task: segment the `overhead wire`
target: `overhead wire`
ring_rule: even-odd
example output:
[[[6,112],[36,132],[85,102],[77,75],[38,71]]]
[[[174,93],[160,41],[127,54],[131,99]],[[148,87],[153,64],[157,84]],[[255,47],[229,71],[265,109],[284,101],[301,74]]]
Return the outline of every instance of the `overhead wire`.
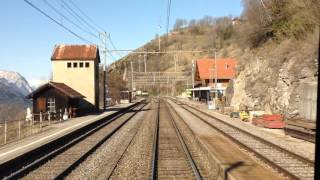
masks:
[[[78,13],[70,6],[72,6],[76,8],[78,12],[82,13],[80,14],[84,13],[76,4],[71,1],[70,0],[68,4],[65,0],[60,0],[72,13],[73,15],[77,17],[77,19],[78,19],[88,27],[94,31],[98,33],[101,33],[101,31],[93,26]],[[86,14],[87,19],[89,18]],[[103,29],[100,30],[104,31]]]
[[[100,33],[100,30],[104,32],[105,32],[104,28],[103,28],[96,23],[78,6],[71,0],[68,0],[69,4],[66,2],[63,0],[61,0],[62,3],[66,5],[68,9],[69,9],[80,19],[86,24],[94,30]],[[109,34],[107,37],[107,38],[118,56],[121,58],[123,57],[117,50],[117,49]],[[81,13],[82,14],[80,15],[72,9],[73,8],[69,5],[70,3],[73,7],[77,9],[77,11]],[[108,49],[108,54],[115,59],[116,59],[110,51]],[[87,19],[82,18],[81,15],[83,16]],[[88,22],[87,21],[87,20],[91,22],[90,23]]]
[[[64,0],[57,0],[58,3],[62,5],[60,6],[68,12],[68,14],[69,14],[79,23],[84,27],[86,27],[86,30],[93,34],[96,34],[94,33],[91,31],[93,29],[85,22],[83,21],[86,21],[82,19]],[[94,35],[98,38],[100,38],[96,35]]]
[[[95,26],[92,26],[92,25],[88,23],[89,26],[93,29],[98,32],[105,31],[104,28],[103,28],[96,23],[87,15],[86,14],[86,13],[79,8],[72,0],[68,0],[68,2],[78,10],[83,16],[87,18],[87,20],[91,21],[91,23]]]
[[[80,26],[73,21],[67,17],[56,8],[46,0],[41,0],[47,5],[54,11],[70,23],[72,24],[83,31],[84,32],[98,39],[99,39],[99,37],[93,33],[84,29],[84,28]]]
[[[111,35],[109,34],[108,38],[112,47],[113,47],[113,51],[114,49],[115,51],[120,58],[121,58],[124,56],[120,54],[113,42],[111,38]]]
[[[64,25],[53,18],[48,14],[46,13],[35,5],[28,0],[24,0],[24,2],[25,2],[33,8],[45,16],[58,25],[67,31],[83,41],[90,44],[96,44],[94,43],[93,43],[85,38],[84,38],[78,34],[72,31],[72,30],[65,26]]]

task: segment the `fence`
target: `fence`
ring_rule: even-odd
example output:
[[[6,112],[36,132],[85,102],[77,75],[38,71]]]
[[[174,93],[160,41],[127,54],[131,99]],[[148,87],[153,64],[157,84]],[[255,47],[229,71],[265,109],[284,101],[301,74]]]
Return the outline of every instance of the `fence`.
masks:
[[[32,118],[28,120],[24,119],[5,121],[0,122],[0,145],[3,145],[32,135],[43,131],[49,126],[52,124],[58,123],[63,121],[63,114],[61,110],[58,112],[54,112],[56,113],[51,112],[35,114],[32,114]]]

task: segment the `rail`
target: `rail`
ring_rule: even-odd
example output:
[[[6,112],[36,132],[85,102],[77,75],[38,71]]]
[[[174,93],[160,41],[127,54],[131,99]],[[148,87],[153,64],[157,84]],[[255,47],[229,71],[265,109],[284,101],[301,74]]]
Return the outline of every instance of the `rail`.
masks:
[[[192,170],[192,172],[196,179],[198,180],[202,179],[202,178],[196,164],[192,157],[190,152],[182,136],[180,131],[177,126],[174,120],[174,118],[166,103],[164,103],[166,112],[168,112],[169,118],[175,133],[186,157],[186,159]],[[154,137],[153,151],[152,154],[153,154],[152,159],[152,166],[151,179],[157,179],[158,177],[158,162],[159,150],[158,152],[159,146],[159,141],[160,135],[159,137],[160,125],[160,103],[162,103],[160,99],[159,98],[156,127]]]
[[[308,159],[296,154],[281,147],[273,143],[252,134],[232,125],[225,122],[207,113],[197,109],[184,103],[179,102],[179,104],[183,108],[208,125],[233,141],[242,147],[254,153],[258,157],[268,164],[275,168],[279,171],[283,173],[293,179],[308,179],[304,173],[298,170],[294,171],[290,169],[293,166],[290,166],[290,162],[300,162],[300,167],[298,163],[295,164],[291,163],[297,167],[305,168],[306,171],[308,171],[308,176],[312,174],[314,162]],[[258,142],[262,144],[265,150],[274,150],[278,152],[280,157],[285,158],[281,161],[277,162],[270,160],[263,151],[259,151],[257,147]],[[206,120],[202,115],[213,119],[218,123],[211,123]],[[288,167],[283,166],[284,162],[289,163]],[[245,138],[241,139],[242,134]],[[179,101],[175,100],[173,101],[176,103]],[[272,154],[273,156],[277,156],[276,154]],[[196,114],[198,113],[203,115]],[[188,109],[191,108],[192,110]],[[197,113],[193,112],[196,111]],[[219,127],[218,122],[220,125]],[[222,127],[224,126],[227,128]],[[264,147],[270,147],[268,148]]]
[[[59,154],[72,147],[72,146],[88,137],[123,115],[129,109],[133,109],[140,105],[139,109],[142,109],[145,105],[140,103],[132,105],[126,109],[121,110],[113,114],[106,118],[104,118],[72,132],[64,136],[46,144],[22,155],[4,163],[0,165],[0,179],[14,179],[21,178],[29,172],[38,168],[43,164],[48,161],[52,159]],[[104,142],[109,138],[120,128],[134,116],[138,111],[136,111],[118,127],[114,129],[102,139],[98,142],[85,153],[81,157],[71,164],[67,168],[57,175],[55,179],[59,179],[64,177],[70,173],[74,168],[82,162]]]

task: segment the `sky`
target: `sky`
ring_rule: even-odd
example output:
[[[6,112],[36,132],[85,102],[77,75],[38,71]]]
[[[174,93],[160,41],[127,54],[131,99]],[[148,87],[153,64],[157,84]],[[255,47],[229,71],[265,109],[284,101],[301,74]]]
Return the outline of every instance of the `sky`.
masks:
[[[33,4],[48,14],[57,21],[85,39],[94,43],[101,43],[98,39],[92,35],[98,36],[98,30],[105,31],[110,34],[113,42],[117,49],[135,49],[143,45],[155,37],[156,33],[163,34],[166,32],[167,6],[169,0],[89,0],[28,0]],[[86,43],[70,33],[30,6],[23,0],[8,0],[1,2],[0,9],[1,28],[0,29],[0,70],[5,70],[18,72],[28,80],[31,85],[36,85],[39,81],[46,80],[50,77],[51,69],[51,63],[50,58],[55,44],[84,44]],[[199,19],[206,15],[214,17],[229,16],[239,16],[242,11],[241,0],[171,0],[170,24],[169,29],[171,29],[176,19],[181,18],[189,20],[194,19]],[[92,24],[96,30],[88,27],[82,21],[82,24],[74,17],[69,14],[66,6],[60,1],[65,1],[75,11],[85,19],[85,18],[70,2],[70,1],[77,5],[99,28]],[[92,33],[88,34],[66,20],[61,14],[75,22],[79,26],[86,30]],[[119,55],[114,53],[112,57],[108,56],[108,64],[118,59]],[[53,10],[45,3],[46,1],[56,8],[62,14],[57,13]],[[109,43],[108,48],[112,49]]]

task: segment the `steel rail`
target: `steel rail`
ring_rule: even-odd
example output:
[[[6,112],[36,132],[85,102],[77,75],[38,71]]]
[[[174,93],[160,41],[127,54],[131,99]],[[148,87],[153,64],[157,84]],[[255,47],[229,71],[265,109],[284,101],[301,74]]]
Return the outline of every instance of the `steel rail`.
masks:
[[[159,134],[159,126],[160,110],[160,101],[158,98],[158,105],[157,112],[156,123],[155,127],[153,144],[152,155],[152,161],[151,176],[151,180],[156,180],[157,176],[157,163],[158,159],[157,154],[158,154],[158,150],[159,138],[158,140]]]
[[[107,179],[110,179],[112,176],[116,168],[120,161],[123,157],[132,143],[138,133],[138,132],[141,127],[141,123],[143,122],[140,122],[139,126],[135,132],[134,133],[128,144],[127,144],[125,148],[121,154],[121,155],[117,161],[112,169],[110,174]]]
[[[70,148],[74,145],[83,140],[115,120],[124,115],[126,111],[133,109],[141,105],[140,109],[146,105],[139,103],[132,105],[128,108],[115,113],[109,117],[101,119],[96,122],[90,124],[62,137],[55,140],[37,148],[18,157],[5,163],[0,165],[0,178],[5,179],[17,179],[22,177],[28,173],[36,169],[59,154]],[[102,141],[107,139],[112,136],[116,130],[114,130],[108,135],[100,141],[92,148],[86,153],[81,156],[77,161],[72,164],[55,178],[56,179],[62,178],[73,170],[75,166],[79,164],[90,154],[102,144]],[[124,125],[127,121],[133,117],[137,112],[132,115],[122,124],[120,126]],[[19,165],[15,170],[15,165],[19,164]]]
[[[165,107],[169,113],[170,118],[173,126],[174,126],[175,131],[178,137],[179,141],[182,146],[186,156],[187,156],[187,158],[195,176],[197,180],[201,180],[202,178],[194,160],[192,157],[190,152],[182,136],[180,131],[177,126],[174,120],[173,114],[172,113],[168,108],[167,102],[166,104],[165,102]]]
[[[183,138],[180,131],[176,125],[172,114],[165,102],[165,106],[164,106],[169,115],[170,119],[179,141],[182,148],[189,164],[191,167],[192,171],[195,176],[197,180],[201,180],[202,178],[199,171],[197,167]],[[157,167],[159,142],[159,131],[160,111],[160,100],[161,102],[160,98],[158,104],[158,109],[156,127],[154,136],[154,140],[152,156],[152,166],[151,179],[153,180],[157,179]]]
[[[301,161],[306,164],[310,167],[313,167],[314,162],[306,158],[296,154],[283,148],[260,137],[256,136],[237,127],[227,123],[207,113],[197,109],[187,104],[174,100],[175,103],[179,105],[183,105],[181,107],[189,112],[198,118],[211,127],[227,137],[242,147],[252,152],[258,157],[268,164],[269,164],[275,168],[279,171],[285,174],[293,179],[300,179],[300,178],[293,174],[283,167],[270,160],[266,157],[252,148],[246,145],[242,142],[236,139],[229,134],[216,127],[205,119],[190,110],[184,106],[191,108],[196,111],[215,120],[240,132],[255,139],[256,140],[284,153],[295,159]]]
[[[139,108],[138,111],[135,112],[130,116],[122,123],[114,129],[102,139],[89,150],[84,154],[77,160],[66,169],[57,176],[56,175],[55,179],[63,179],[74,169],[81,163],[90,155],[94,152],[107,140],[111,137],[122,127],[137,114],[139,110],[140,110],[146,106],[146,104],[143,104],[142,107]],[[131,140],[129,144],[130,144],[132,140]],[[103,127],[99,128],[100,129]],[[113,172],[114,168],[112,171]]]

